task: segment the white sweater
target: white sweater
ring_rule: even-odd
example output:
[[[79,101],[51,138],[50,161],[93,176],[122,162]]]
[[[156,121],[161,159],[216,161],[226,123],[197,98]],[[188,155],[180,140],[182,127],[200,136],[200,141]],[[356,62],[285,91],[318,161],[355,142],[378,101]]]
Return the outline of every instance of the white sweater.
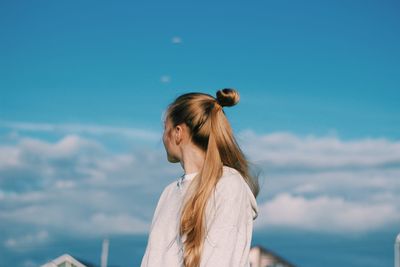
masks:
[[[249,267],[249,252],[252,238],[253,220],[257,217],[258,211],[256,200],[248,185],[237,170],[227,166],[223,166],[223,174],[216,186],[215,195],[211,195],[206,208],[206,217],[207,233],[202,252],[200,267]],[[184,175],[168,185],[162,193],[158,202],[151,225],[147,246],[140,267],[183,267],[183,247],[179,232],[180,213],[182,208],[183,198],[189,184],[197,173],[193,173]]]

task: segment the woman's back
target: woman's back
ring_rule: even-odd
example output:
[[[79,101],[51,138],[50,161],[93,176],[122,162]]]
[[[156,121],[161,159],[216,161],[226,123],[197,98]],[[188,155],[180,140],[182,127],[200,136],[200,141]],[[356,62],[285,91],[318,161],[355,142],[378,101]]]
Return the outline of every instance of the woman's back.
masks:
[[[238,171],[228,166],[223,166],[223,174],[215,187],[215,193],[210,198],[207,204],[205,220],[207,232],[203,248],[200,266],[222,266],[238,267],[248,266],[248,256],[252,237],[253,221],[257,216],[258,210],[256,201],[252,192]],[[148,245],[140,267],[171,266],[183,267],[182,256],[184,239],[179,236],[179,228],[180,213],[185,194],[196,173],[183,176],[169,184],[163,191],[156,208],[150,230]]]

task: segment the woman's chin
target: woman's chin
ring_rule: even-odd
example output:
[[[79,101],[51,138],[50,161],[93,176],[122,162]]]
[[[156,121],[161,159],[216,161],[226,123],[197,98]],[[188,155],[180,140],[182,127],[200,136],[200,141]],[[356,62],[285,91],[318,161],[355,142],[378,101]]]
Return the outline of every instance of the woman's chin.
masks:
[[[176,163],[180,162],[179,159],[178,159],[175,157],[168,155],[168,157],[167,157],[169,162],[172,163]]]

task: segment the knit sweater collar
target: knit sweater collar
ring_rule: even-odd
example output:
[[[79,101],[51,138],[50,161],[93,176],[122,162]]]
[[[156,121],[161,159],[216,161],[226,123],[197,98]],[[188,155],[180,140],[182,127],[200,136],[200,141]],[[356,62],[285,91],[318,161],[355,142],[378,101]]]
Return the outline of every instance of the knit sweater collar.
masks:
[[[192,180],[196,175],[197,173],[198,175],[198,172],[194,172],[192,173],[184,174],[183,177],[183,179],[188,180]]]
[[[192,180],[199,172],[195,172],[191,173],[186,173],[182,175],[182,176],[177,179],[177,185],[180,189],[181,187],[183,182],[186,181]]]

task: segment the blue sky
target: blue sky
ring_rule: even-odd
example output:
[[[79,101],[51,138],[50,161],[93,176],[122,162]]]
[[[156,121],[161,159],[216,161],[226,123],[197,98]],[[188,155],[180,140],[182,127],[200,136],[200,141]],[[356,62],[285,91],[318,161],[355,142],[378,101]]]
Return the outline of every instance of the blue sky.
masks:
[[[399,138],[399,98],[400,70],[399,4],[395,1],[309,1],[298,3],[291,1],[264,1],[245,3],[228,1],[193,3],[179,2],[147,3],[93,1],[58,2],[44,1],[39,3],[26,1],[22,3],[2,3],[0,23],[3,39],[0,45],[2,78],[0,84],[2,94],[0,116],[4,120],[47,122],[84,122],[144,127],[158,130],[160,111],[179,93],[189,91],[201,91],[213,94],[219,88],[236,87],[242,95],[242,104],[232,110],[232,119],[238,129],[251,128],[260,132],[287,130],[304,134],[313,133],[321,135],[334,130],[345,139],[368,136]],[[159,80],[164,74],[170,77],[170,83],[163,83]],[[180,37],[181,43],[172,42],[173,37]]]
[[[167,163],[161,140],[161,114],[168,104],[181,93],[195,91],[215,94],[216,90],[228,87],[237,88],[241,97],[239,105],[224,109],[247,156],[262,172],[259,199],[260,215],[255,223],[255,240],[301,266],[329,266],[325,259],[332,257],[331,266],[386,266],[392,264],[392,251],[376,253],[384,248],[392,248],[395,234],[400,231],[400,140],[400,32],[399,1],[357,1],[268,1],[246,2],[233,1],[171,2],[95,1],[29,1],[0,3],[0,241],[0,266],[37,266],[70,250],[81,257],[97,262],[97,252],[80,248],[74,251],[73,238],[92,248],[106,235],[114,245],[119,238],[137,240],[132,236],[141,236],[133,247],[135,255],[142,255],[149,224],[159,196],[165,186],[182,173],[180,166]],[[141,259],[120,251],[119,257],[111,256],[115,265],[126,266]],[[355,244],[368,243],[364,251],[374,252],[367,264],[361,248]],[[287,244],[294,241],[304,248],[301,252]],[[332,251],[332,236],[338,237],[337,248]],[[304,235],[310,236],[306,243]]]

